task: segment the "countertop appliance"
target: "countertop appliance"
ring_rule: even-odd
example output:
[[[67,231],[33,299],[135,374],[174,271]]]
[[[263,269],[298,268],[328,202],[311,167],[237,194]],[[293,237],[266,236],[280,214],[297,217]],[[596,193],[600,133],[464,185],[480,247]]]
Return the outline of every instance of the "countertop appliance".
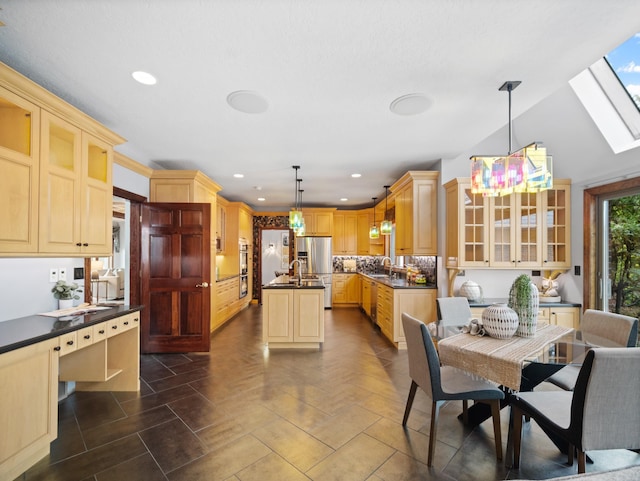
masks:
[[[324,296],[324,307],[327,309],[332,307],[332,272],[333,268],[332,257],[332,237],[296,237],[296,258],[301,261],[302,276],[316,276],[322,279],[325,285]]]
[[[240,240],[239,245],[239,269],[240,273],[239,284],[239,298],[244,298],[248,293],[248,264],[249,260],[248,249],[248,245],[246,241]]]

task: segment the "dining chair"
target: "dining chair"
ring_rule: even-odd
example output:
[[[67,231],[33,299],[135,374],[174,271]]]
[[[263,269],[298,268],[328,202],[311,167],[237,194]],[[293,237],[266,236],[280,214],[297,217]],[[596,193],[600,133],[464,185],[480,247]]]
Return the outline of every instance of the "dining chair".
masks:
[[[593,348],[587,354],[581,368],[574,391],[538,391],[517,393],[511,401],[513,412],[513,428],[514,468],[518,468],[520,462],[523,415],[528,416],[537,422],[544,431],[563,440],[568,443],[568,464],[573,465],[574,450],[578,451],[578,473],[585,473],[586,457],[585,452],[591,450],[624,449],[640,449],[640,410],[638,406],[638,394],[640,390],[640,378],[638,371],[640,364],[640,348]]]
[[[625,315],[597,310],[589,309],[584,312],[580,328],[582,340],[588,343],[602,347],[635,347],[638,339],[638,319]],[[547,381],[565,390],[573,390],[580,370],[580,365],[571,364],[564,367],[547,379]]]
[[[434,454],[438,419],[440,406],[446,401],[457,400],[462,400],[465,407],[468,400],[481,401],[490,404],[493,420],[496,454],[498,459],[502,459],[502,449],[500,425],[500,400],[504,398],[504,393],[497,387],[489,382],[473,378],[464,372],[449,366],[440,366],[439,358],[431,337],[425,324],[421,321],[406,313],[402,313],[402,324],[406,339],[409,364],[409,373],[412,380],[402,425],[406,426],[418,386],[432,399],[428,458],[427,465],[431,467]]]
[[[472,317],[471,309],[467,297],[444,297],[436,299],[438,336],[441,337],[446,337],[447,328],[459,328],[468,324]]]

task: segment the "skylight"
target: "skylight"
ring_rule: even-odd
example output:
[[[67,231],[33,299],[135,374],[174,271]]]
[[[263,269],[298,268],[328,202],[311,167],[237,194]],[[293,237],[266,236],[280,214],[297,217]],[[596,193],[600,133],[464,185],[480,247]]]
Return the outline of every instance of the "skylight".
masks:
[[[632,37],[606,55],[605,58],[629,95],[633,100],[636,106],[640,110],[640,32]]]

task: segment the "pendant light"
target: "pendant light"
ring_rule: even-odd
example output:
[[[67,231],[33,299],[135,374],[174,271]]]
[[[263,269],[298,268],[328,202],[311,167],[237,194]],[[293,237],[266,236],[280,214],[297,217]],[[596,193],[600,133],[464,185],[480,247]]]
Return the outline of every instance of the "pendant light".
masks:
[[[301,227],[302,223],[302,213],[299,209],[298,202],[298,191],[299,187],[298,170],[300,166],[295,165],[291,167],[295,170],[295,180],[294,201],[294,205],[291,209],[289,216],[289,228],[295,231]]]
[[[296,237],[300,237],[305,236],[306,232],[306,227],[305,223],[304,218],[302,215],[302,193],[305,191],[301,189],[298,189],[299,195],[299,206],[301,217],[301,223],[300,225],[295,232]],[[302,182],[302,179],[298,179],[298,186],[300,186],[300,182]]]
[[[373,202],[373,224],[370,229],[369,234],[369,238],[372,239],[378,239],[380,235],[380,231],[375,221],[375,202],[377,198],[378,197],[374,197],[372,198]]]
[[[507,91],[509,95],[508,115],[509,119],[509,150],[507,156],[471,156],[471,189],[474,194],[481,194],[485,196],[499,196],[506,195],[516,192],[528,192],[533,193],[549,189],[553,186],[552,163],[552,155],[547,155],[546,148],[539,142],[534,142],[512,154],[511,92],[522,82],[518,81],[507,81],[498,90]]]
[[[380,228],[380,233],[383,235],[390,235],[392,232],[392,221],[387,219],[387,202],[389,185],[385,185],[385,204],[384,219],[381,223]]]

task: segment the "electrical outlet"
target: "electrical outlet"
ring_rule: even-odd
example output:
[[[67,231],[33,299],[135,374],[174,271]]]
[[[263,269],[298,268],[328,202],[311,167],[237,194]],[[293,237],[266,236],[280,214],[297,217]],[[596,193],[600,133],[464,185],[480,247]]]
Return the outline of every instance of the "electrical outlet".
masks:
[[[49,278],[49,282],[50,282],[54,283],[58,281],[58,270],[55,268],[50,268]]]
[[[66,281],[67,279],[67,275],[66,268],[58,268],[58,280],[62,281]]]

